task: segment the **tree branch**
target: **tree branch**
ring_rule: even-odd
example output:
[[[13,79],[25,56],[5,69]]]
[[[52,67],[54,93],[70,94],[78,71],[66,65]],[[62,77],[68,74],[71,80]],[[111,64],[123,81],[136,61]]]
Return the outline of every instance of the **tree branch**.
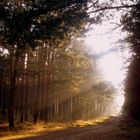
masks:
[[[122,5],[118,6],[106,7],[100,8],[89,12],[86,14],[96,13],[100,11],[110,10],[113,9],[118,9],[116,10],[120,9],[129,8],[136,7],[140,7],[140,4],[135,4],[137,5]]]

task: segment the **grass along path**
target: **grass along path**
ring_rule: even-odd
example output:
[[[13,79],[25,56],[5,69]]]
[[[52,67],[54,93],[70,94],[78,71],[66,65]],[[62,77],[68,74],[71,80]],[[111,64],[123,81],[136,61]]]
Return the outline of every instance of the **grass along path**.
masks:
[[[112,117],[101,117],[96,119],[84,121],[85,120],[79,120],[69,123],[50,123],[40,122],[35,125],[31,123],[27,122],[19,124],[16,124],[15,128],[10,128],[8,127],[8,123],[4,123],[0,124],[0,140],[8,140],[17,139],[21,139],[29,137],[34,137],[45,133],[46,134],[54,131],[63,130],[70,128],[84,127],[91,126],[96,126],[105,122],[111,118]]]

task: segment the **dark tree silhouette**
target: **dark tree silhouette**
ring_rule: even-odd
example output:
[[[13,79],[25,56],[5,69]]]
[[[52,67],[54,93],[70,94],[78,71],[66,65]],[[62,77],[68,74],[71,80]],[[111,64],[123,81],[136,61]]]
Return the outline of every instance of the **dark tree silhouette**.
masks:
[[[126,81],[126,86],[125,90],[126,94],[125,93],[126,99],[126,101],[124,107],[124,115],[128,116],[140,121],[140,83],[140,45],[140,9],[139,7],[135,7],[130,10],[131,11],[127,13],[122,17],[123,31],[127,31],[127,36],[125,40],[129,45],[129,46],[131,49],[133,54],[131,60],[130,64],[128,68],[128,75]],[[140,4],[139,1],[138,4]]]

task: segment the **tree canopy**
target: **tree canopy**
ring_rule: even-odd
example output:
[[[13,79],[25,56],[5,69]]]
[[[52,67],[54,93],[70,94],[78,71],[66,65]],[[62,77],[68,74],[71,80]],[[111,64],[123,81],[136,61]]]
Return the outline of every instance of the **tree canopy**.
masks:
[[[15,1],[5,1],[1,2],[0,9],[0,24],[1,22],[0,31],[0,43],[8,49],[11,48],[8,46],[14,46],[21,49],[24,49],[28,47],[35,47],[39,41],[43,41],[44,40],[48,43],[51,39],[54,43],[56,39],[60,40],[66,36],[70,36],[78,31],[82,30],[88,16],[86,13],[85,9],[87,8],[87,4],[88,0],[74,0],[70,1],[66,0],[61,1],[55,0],[48,1],[44,0],[28,0],[26,1],[19,0]]]
[[[130,44],[129,45],[135,54],[136,57],[140,55],[140,8],[136,7],[132,8],[130,12],[128,12],[123,16],[122,17],[122,21],[121,19],[123,27],[123,31],[127,31],[127,35],[125,39],[126,42]]]
[[[57,46],[66,35],[69,39],[72,35],[82,33],[85,31],[85,25],[88,23],[86,22],[95,23],[100,20],[103,15],[106,14],[105,10],[134,7],[132,6],[136,6],[134,5],[125,4],[125,2],[119,5],[114,1],[106,1],[108,2],[85,0],[62,0],[61,2],[58,0],[48,0],[50,1],[42,0],[2,0],[0,3],[0,44],[4,46],[10,50],[10,46],[14,46],[20,50],[26,49],[28,47],[34,48],[40,41],[44,41],[48,43],[53,43],[57,42]],[[91,13],[98,13],[93,16],[90,16]]]

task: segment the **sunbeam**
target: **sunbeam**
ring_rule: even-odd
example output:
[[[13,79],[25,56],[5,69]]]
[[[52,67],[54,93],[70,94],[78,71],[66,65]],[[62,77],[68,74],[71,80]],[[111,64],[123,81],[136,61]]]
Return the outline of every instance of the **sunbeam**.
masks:
[[[88,46],[89,46],[91,50],[90,54],[91,53],[95,54],[98,66],[104,80],[112,83],[116,89],[116,97],[114,103],[116,107],[115,115],[116,114],[118,115],[121,110],[122,107],[124,102],[123,82],[126,76],[126,70],[124,62],[129,56],[130,55],[126,49],[126,52],[123,52],[123,56],[122,58],[122,53],[119,49],[115,42],[120,39],[120,31],[118,30],[114,32],[108,34],[107,32],[112,28],[113,28],[112,26],[108,24],[105,25],[97,25],[96,30],[94,29],[87,33],[87,37],[85,41]]]

